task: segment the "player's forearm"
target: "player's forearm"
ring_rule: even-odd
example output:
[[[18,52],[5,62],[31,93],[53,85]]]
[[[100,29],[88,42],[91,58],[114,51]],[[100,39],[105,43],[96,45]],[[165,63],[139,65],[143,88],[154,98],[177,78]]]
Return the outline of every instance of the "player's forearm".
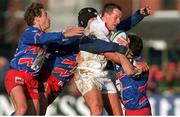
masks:
[[[83,40],[82,38],[79,45],[79,49],[85,51],[90,52],[95,54],[99,54],[105,52],[118,52],[122,54],[125,54],[127,50],[128,49],[124,46],[114,43],[107,42],[103,40],[98,39],[94,37],[85,37],[87,36],[83,37]]]
[[[144,17],[145,16],[141,15],[139,10],[137,11],[131,16],[130,16],[126,19],[120,22],[121,23],[117,26],[117,30],[129,31],[127,30],[129,30],[141,21]]]
[[[130,63],[128,59],[127,59],[125,55],[117,53],[114,53],[114,55],[110,54],[112,55],[109,54],[108,57],[108,59],[116,63],[116,64],[120,64],[122,67],[125,73],[129,76],[131,76],[138,72],[137,69],[134,68],[132,64],[133,63]]]
[[[121,65],[124,71],[128,76],[132,76],[133,75],[137,72],[136,69],[134,69],[133,65],[132,65],[126,57],[127,56],[125,56],[121,54],[119,54],[117,53],[120,61],[121,63]]]

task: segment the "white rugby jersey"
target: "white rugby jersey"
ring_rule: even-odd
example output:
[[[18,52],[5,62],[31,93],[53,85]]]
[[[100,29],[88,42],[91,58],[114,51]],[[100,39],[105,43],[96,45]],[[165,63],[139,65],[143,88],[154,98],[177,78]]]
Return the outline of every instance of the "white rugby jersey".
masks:
[[[95,54],[83,51],[80,51],[81,55],[83,61],[82,62],[78,64],[78,68],[76,69],[85,69],[97,72],[100,71],[104,70],[107,64],[107,60],[104,56],[104,55]],[[106,28],[105,24],[98,15],[97,18],[92,21],[86,28],[85,31],[85,35],[93,35],[100,39],[104,40],[109,42],[109,39],[107,37],[109,33],[108,29]]]

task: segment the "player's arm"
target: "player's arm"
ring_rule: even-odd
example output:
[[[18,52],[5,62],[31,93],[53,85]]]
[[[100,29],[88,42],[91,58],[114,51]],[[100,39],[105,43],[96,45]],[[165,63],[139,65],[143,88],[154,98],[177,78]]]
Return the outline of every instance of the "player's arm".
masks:
[[[59,43],[63,41],[61,40],[74,36],[79,36],[83,34],[84,30],[84,28],[76,27],[70,27],[72,28],[68,28],[65,32],[48,32],[46,33],[42,32],[38,32],[28,31],[23,34],[23,38],[22,38],[23,40],[22,41],[26,44],[37,44],[41,45],[42,44],[46,44],[55,42],[59,42]]]
[[[51,43],[55,42],[59,42],[57,41],[61,42],[64,37],[64,34],[61,32],[57,33],[59,32],[44,33],[40,34],[42,33],[39,32],[35,33],[31,33],[23,35],[22,41],[26,44],[35,44],[39,45]]]
[[[104,55],[107,59],[112,61],[113,62],[117,64],[121,64],[122,67],[125,73],[129,76],[131,76],[137,73],[139,71],[133,67],[133,66],[126,57],[125,55],[115,52],[114,53],[112,52],[105,52]]]
[[[118,43],[113,43],[107,42],[103,40],[98,39],[94,37],[90,37],[84,36],[83,37],[79,36],[72,36],[74,37],[70,37],[69,40],[59,43],[54,43],[48,44],[48,51],[51,53],[55,51],[77,51],[81,50],[89,52],[96,54],[100,54],[104,52],[118,52],[122,54],[125,54],[128,50],[128,48],[122,45],[116,44]]]
[[[118,30],[128,31],[129,30],[137,24],[145,17],[151,14],[152,12],[150,7],[149,6],[145,6],[147,7],[142,8],[134,13],[132,16],[130,16],[126,19],[120,22],[120,24],[118,24],[117,29]]]
[[[74,37],[69,37],[68,39],[61,42],[51,43],[46,46],[48,46],[47,51],[47,52],[52,53],[57,52],[55,53],[59,52],[57,53],[66,52],[72,52],[70,53],[79,51],[79,44],[80,36],[72,36]]]
[[[120,52],[118,53],[125,54],[128,50],[128,48],[122,45],[116,44],[118,43],[113,43],[112,41],[112,43],[104,41],[105,40],[98,39],[94,37],[90,37],[84,36],[80,41],[79,45],[79,49],[85,51],[90,52],[95,54],[99,54],[105,52]]]

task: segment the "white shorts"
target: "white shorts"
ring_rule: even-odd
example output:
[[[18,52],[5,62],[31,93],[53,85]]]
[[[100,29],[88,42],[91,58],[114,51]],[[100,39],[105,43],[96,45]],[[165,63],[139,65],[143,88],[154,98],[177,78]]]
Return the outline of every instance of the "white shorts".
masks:
[[[112,72],[108,71],[108,72],[107,76],[103,77],[98,77],[97,80],[101,82],[99,83],[102,83],[102,92],[101,90],[102,94],[113,93],[117,93],[117,91],[115,85],[113,81],[115,80],[113,79],[116,79],[115,73],[114,75]]]
[[[102,71],[85,69],[77,69],[76,74],[75,72],[76,79],[75,77],[75,82],[78,89],[81,93],[83,95],[89,91],[94,90],[92,89],[97,89],[102,91],[103,94],[112,93],[117,93],[115,86],[112,81],[111,78],[112,77],[114,77],[114,75],[107,71]]]

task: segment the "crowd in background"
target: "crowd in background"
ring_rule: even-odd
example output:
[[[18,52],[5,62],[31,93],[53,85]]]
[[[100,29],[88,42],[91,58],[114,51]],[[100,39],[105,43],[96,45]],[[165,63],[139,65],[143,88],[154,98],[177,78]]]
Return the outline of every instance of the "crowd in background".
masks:
[[[164,69],[161,67],[157,65],[150,65],[150,68],[148,88],[149,93],[154,93],[171,94],[180,93],[180,62],[174,63],[176,62],[169,62],[168,65],[169,66],[165,68],[167,69]]]

